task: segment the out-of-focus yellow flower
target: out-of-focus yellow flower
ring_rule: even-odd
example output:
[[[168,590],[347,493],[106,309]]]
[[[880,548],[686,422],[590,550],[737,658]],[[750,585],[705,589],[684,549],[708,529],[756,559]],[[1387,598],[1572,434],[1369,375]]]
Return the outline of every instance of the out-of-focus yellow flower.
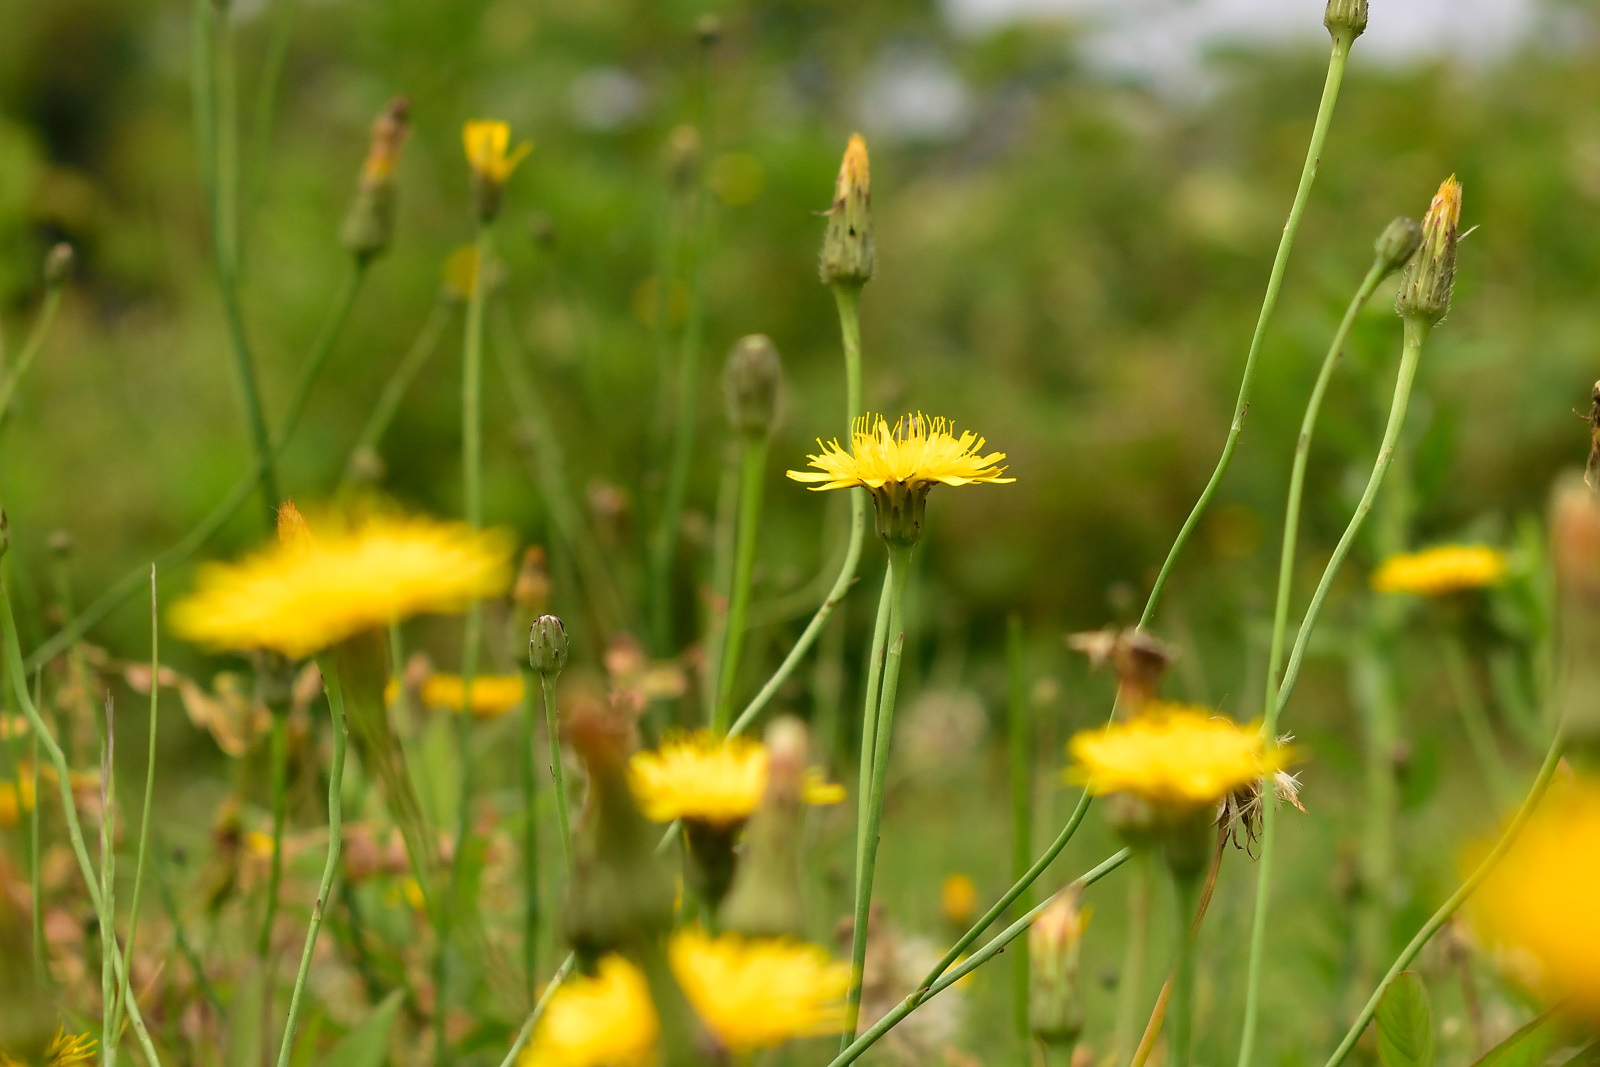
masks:
[[[172,624],[184,637],[218,648],[238,650],[269,649],[293,658],[303,657],[357,634],[421,613],[462,611],[473,599],[501,594],[510,582],[510,540],[503,534],[425,518],[373,517],[351,522],[332,521],[314,533],[298,517],[286,524],[280,511],[280,541],[234,564],[207,564],[198,575],[196,591],[173,609]]]
[[[1384,560],[1371,577],[1372,588],[1380,592],[1413,594],[1435,596],[1501,584],[1507,574],[1507,559],[1501,551],[1485,545],[1440,545],[1417,552],[1393,555]]]
[[[1492,946],[1511,971],[1594,1022],[1600,1022],[1600,784],[1585,782],[1555,789],[1474,897],[1473,915],[1485,941]]]
[[[445,293],[451,298],[464,303],[470,299],[477,284],[479,259],[477,247],[471,245],[463,245],[453,250],[446,259],[442,272],[442,282]]]
[[[850,981],[850,964],[832,960],[825,948],[787,939],[746,939],[734,934],[713,938],[697,927],[674,934],[669,950],[672,969],[692,1007],[722,1045],[734,1054],[772,1047],[792,1039],[839,1032],[845,1026],[845,997]]]
[[[764,744],[744,737],[718,738],[708,730],[665,739],[657,750],[635,753],[629,763],[629,782],[644,814],[656,823],[687,819],[715,826],[728,826],[748,818],[754,812],[767,788],[768,754]],[[823,781],[819,772],[807,774],[804,800],[811,804],[832,804],[843,800],[843,787]]]
[[[472,683],[471,704],[474,717],[482,719],[495,718],[519,706],[524,698],[524,683],[521,675],[475,676]],[[462,711],[465,701],[465,685],[462,677],[456,674],[436,674],[429,676],[420,689],[420,699],[425,706],[445,708],[457,712]]]
[[[1189,808],[1216,802],[1242,786],[1284,767],[1290,751],[1280,744],[1267,749],[1256,726],[1243,727],[1205,708],[1154,702],[1135,720],[1075,734],[1068,746],[1075,763],[1066,777],[1097,795],[1131,792],[1160,807]]]
[[[532,1038],[519,1059],[519,1067],[649,1067],[656,1062],[659,1022],[645,977],[637,967],[620,956],[610,954],[600,960],[596,976],[571,976],[553,994]]]
[[[401,891],[406,902],[414,911],[423,912],[426,908],[426,898],[418,881],[415,877],[407,877],[402,884]]]
[[[272,835],[259,831],[249,831],[244,836],[244,842],[245,850],[250,854],[260,859],[270,859],[275,851],[274,841]]]
[[[69,1034],[62,1026],[46,1049],[40,1062],[43,1067],[87,1067],[95,1062],[96,1041],[87,1034]],[[29,1067],[25,1063],[0,1050],[0,1067]]]
[[[978,903],[978,890],[972,879],[964,874],[957,873],[947,876],[943,881],[941,888],[941,909],[945,918],[954,925],[965,925],[976,911]]]
[[[510,127],[506,122],[495,120],[472,120],[463,125],[463,143],[468,162],[475,175],[497,185],[503,185],[520,162],[531,150],[531,144],[525,141],[510,151]]]
[[[0,782],[0,827],[12,828],[18,825],[22,815],[32,810],[36,801],[31,776],[23,776],[20,772],[17,782]]]
[[[1005,453],[980,454],[986,441],[968,430],[957,436],[945,418],[929,418],[919,413],[899,418],[892,426],[879,414],[856,419],[848,452],[836,441],[818,444],[822,452],[807,457],[816,471],[787,471],[787,477],[823,490],[862,486],[875,491],[894,484],[913,491],[939,483],[953,486],[978,483],[1010,483],[1016,479],[1003,477],[1005,467],[995,465],[1005,458]]]

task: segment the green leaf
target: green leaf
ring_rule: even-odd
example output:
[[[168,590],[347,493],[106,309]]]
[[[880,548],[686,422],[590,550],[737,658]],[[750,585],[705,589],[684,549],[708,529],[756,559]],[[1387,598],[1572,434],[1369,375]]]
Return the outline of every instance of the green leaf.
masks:
[[[1414,971],[1402,971],[1382,996],[1377,1012],[1379,1058],[1384,1067],[1433,1067],[1436,1049],[1429,998],[1423,982]]]
[[[1556,1010],[1552,1009],[1538,1016],[1520,1028],[1484,1055],[1473,1067],[1538,1067],[1545,1062],[1551,1052],[1563,1039],[1562,1027],[1558,1023]]]
[[[404,996],[404,990],[395,990],[386,997],[363,1023],[346,1034],[322,1062],[325,1067],[382,1067],[387,1062],[390,1034]]]

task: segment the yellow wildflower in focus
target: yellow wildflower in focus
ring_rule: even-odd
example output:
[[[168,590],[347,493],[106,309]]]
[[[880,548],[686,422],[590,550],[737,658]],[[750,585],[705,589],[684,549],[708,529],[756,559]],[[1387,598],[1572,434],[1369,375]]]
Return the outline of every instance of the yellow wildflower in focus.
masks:
[[[1384,560],[1371,577],[1372,589],[1381,592],[1436,596],[1501,584],[1507,574],[1507,559],[1502,551],[1483,545],[1441,545],[1417,552],[1393,555]]]
[[[474,175],[498,185],[503,185],[520,162],[531,150],[531,144],[525,141],[514,150],[508,151],[510,142],[510,127],[506,122],[495,120],[472,120],[463,125],[463,142],[466,156]]]
[[[1512,970],[1552,996],[1561,998],[1576,1013],[1600,1023],[1600,872],[1600,787],[1591,782],[1554,790],[1476,894],[1471,909],[1484,940]]]
[[[0,782],[0,827],[12,828],[18,825],[22,815],[33,810],[35,798],[31,776],[23,777],[19,771],[18,782]]]
[[[472,712],[475,718],[484,719],[497,717],[520,705],[524,696],[524,683],[521,675],[477,676],[473,679],[471,697]],[[459,713],[463,710],[466,694],[462,676],[451,674],[432,674],[420,687],[420,699],[426,706],[445,708]]]
[[[644,814],[653,821],[664,823],[684,819],[725,827],[744,820],[754,812],[766,790],[768,774],[768,753],[763,743],[743,737],[717,738],[709,730],[665,739],[657,750],[634,753],[629,762],[629,782]],[[831,804],[843,801],[843,787],[823,781],[819,772],[807,772],[804,800],[810,804]]]
[[[601,959],[595,977],[578,975],[567,979],[552,996],[527,1047],[520,1056],[519,1067],[649,1067],[656,1063],[659,1022],[643,972],[619,955],[609,955]]]
[[[1005,468],[997,465],[1006,455],[999,452],[980,455],[986,440],[966,430],[957,437],[945,418],[930,419],[920,413],[899,418],[891,427],[880,414],[856,419],[849,453],[835,440],[825,445],[819,438],[820,454],[807,456],[815,471],[787,471],[787,477],[823,490],[862,486],[876,491],[892,484],[914,490],[940,483],[952,486],[979,483],[1010,483],[1016,479],[1003,477]]]
[[[978,890],[972,879],[964,874],[951,874],[944,879],[941,888],[941,909],[944,916],[951,923],[960,926],[968,922],[977,909],[978,901]]]
[[[234,564],[208,564],[199,571],[196,591],[173,610],[171,623],[185,637],[216,648],[238,650],[269,649],[293,658],[307,656],[356,634],[422,613],[463,611],[472,600],[502,593],[510,582],[510,543],[502,533],[428,519],[383,516],[315,531],[305,530]]]
[[[747,939],[734,934],[713,938],[697,927],[674,934],[668,951],[673,972],[692,1007],[722,1045],[734,1054],[776,1046],[792,1039],[840,1032],[846,1023],[844,999],[850,982],[850,964],[834,961],[822,947],[785,939]]]
[[[1154,702],[1136,720],[1078,733],[1069,742],[1069,753],[1076,763],[1068,772],[1068,780],[1097,795],[1127,791],[1164,807],[1189,808],[1217,802],[1238,788],[1285,766],[1290,752],[1280,744],[1267,751],[1257,727],[1243,727],[1205,708]]]

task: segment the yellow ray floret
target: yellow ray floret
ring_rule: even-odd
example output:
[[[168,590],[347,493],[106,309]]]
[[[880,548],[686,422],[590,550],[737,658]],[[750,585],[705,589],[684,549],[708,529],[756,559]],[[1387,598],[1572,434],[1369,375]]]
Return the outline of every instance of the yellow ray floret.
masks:
[[[630,760],[628,780],[644,814],[653,821],[666,822],[684,819],[724,826],[744,820],[754,812],[767,788],[768,754],[763,743],[742,737],[719,739],[708,730],[665,739],[657,750],[635,753]],[[805,802],[812,804],[836,804],[843,799],[843,788],[823,781],[820,774],[809,773],[805,785]]]
[[[659,1019],[651,999],[646,978],[637,966],[618,955],[608,955],[600,960],[595,976],[574,976],[562,984],[552,996],[530,1042],[520,1056],[519,1067],[652,1067],[658,1060]]]
[[[172,624],[184,637],[216,648],[237,650],[270,649],[291,657],[303,657],[364,631],[418,614],[460,612],[474,599],[503,593],[510,580],[510,542],[502,533],[421,518],[377,517],[287,538],[234,564],[209,564],[199,571],[196,591],[173,609]]]
[[[508,123],[496,120],[472,120],[464,124],[463,131],[464,148],[470,166],[475,174],[498,185],[503,185],[520,162],[531,150],[530,142],[523,142],[515,150],[509,150],[510,130]]]
[[[524,695],[524,682],[521,675],[475,676],[471,688],[471,704],[474,717],[484,719],[497,717],[521,705]],[[421,687],[419,695],[422,703],[430,707],[444,708],[457,712],[462,711],[466,701],[464,680],[460,675],[436,673],[428,677]]]
[[[1371,577],[1371,586],[1379,592],[1398,592],[1435,596],[1501,584],[1507,574],[1507,559],[1501,551],[1485,545],[1442,545],[1411,553],[1393,555],[1384,560]]]
[[[776,1046],[792,1039],[840,1032],[845,1024],[845,999],[850,979],[850,964],[832,960],[825,948],[788,939],[746,939],[734,934],[713,938],[697,927],[676,933],[669,947],[672,969],[692,1008],[724,1047],[735,1054]]]
[[[1075,734],[1068,746],[1075,765],[1068,771],[1068,779],[1097,795],[1119,792],[1134,793],[1155,804],[1172,807],[1191,807],[1217,802],[1240,787],[1283,768],[1289,757],[1288,749],[1276,744],[1268,751],[1256,726],[1241,726],[1205,708],[1161,703],[1148,704],[1145,713],[1132,721]]]
[[[1553,997],[1563,998],[1572,1011],[1600,1024],[1600,785],[1590,782],[1556,788],[1476,894],[1473,907],[1474,923],[1510,970]]]
[[[857,419],[853,428],[850,452],[845,451],[836,439],[826,445],[819,439],[820,454],[807,456],[814,471],[787,471],[788,477],[821,490],[862,486],[875,490],[894,483],[917,489],[940,483],[953,486],[977,483],[1010,483],[1016,479],[1003,477],[1005,452],[981,454],[986,440],[967,430],[957,436],[944,418],[930,419],[920,413],[903,417],[891,426],[880,414]]]
[[[39,1061],[44,1067],[87,1067],[95,1062],[96,1041],[87,1034],[70,1034],[61,1026]],[[0,1067],[28,1067],[25,1063],[0,1050]]]

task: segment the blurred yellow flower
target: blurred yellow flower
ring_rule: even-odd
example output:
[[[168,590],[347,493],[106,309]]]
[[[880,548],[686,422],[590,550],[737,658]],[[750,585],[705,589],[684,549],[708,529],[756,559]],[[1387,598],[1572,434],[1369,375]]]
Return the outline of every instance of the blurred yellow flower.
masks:
[[[521,675],[475,676],[472,685],[471,703],[474,717],[484,719],[497,717],[520,705],[524,696],[524,683]],[[436,673],[428,677],[420,688],[420,699],[425,706],[444,708],[457,712],[462,711],[465,703],[465,688],[463,679],[460,675]]]
[[[722,1045],[736,1054],[775,1046],[792,1039],[839,1032],[845,1026],[845,997],[850,981],[850,964],[833,961],[823,947],[785,939],[747,939],[734,934],[713,938],[697,927],[675,934],[668,950],[673,971],[692,1007]]]
[[[275,851],[274,839],[271,835],[260,831],[248,831],[244,836],[243,842],[247,852],[258,859],[270,859]]]
[[[22,815],[32,810],[35,802],[35,798],[31,776],[24,776],[20,768],[17,782],[0,782],[0,827],[17,827]]]
[[[384,516],[348,523],[330,523],[330,529],[298,532],[234,564],[206,564],[198,575],[196,592],[173,608],[173,627],[185,637],[216,648],[237,650],[270,649],[293,658],[304,657],[361,632],[422,613],[463,611],[471,600],[502,593],[510,582],[510,541],[498,531],[475,531],[462,523]]]
[[[941,909],[944,916],[952,924],[965,925],[976,911],[978,903],[978,890],[972,879],[966,875],[957,873],[947,876],[943,881],[941,888]]]
[[[41,1061],[42,1067],[87,1067],[95,1062],[96,1041],[87,1034],[70,1034],[61,1026],[45,1051]],[[0,1067],[28,1067],[25,1063],[0,1050]]]
[[[946,418],[928,418],[920,413],[899,418],[892,427],[881,415],[863,416],[854,423],[850,452],[846,452],[836,439],[826,445],[819,439],[820,454],[807,456],[814,471],[787,471],[788,477],[821,490],[863,486],[875,491],[891,484],[916,491],[938,483],[954,486],[975,483],[1010,483],[1016,479],[1003,477],[1004,467],[995,465],[1006,457],[1004,453],[980,454],[986,441],[967,430],[956,437]]]
[[[643,972],[619,955],[609,955],[601,959],[594,977],[578,975],[567,979],[552,996],[528,1046],[520,1056],[519,1067],[649,1067],[656,1062],[659,1022]]]
[[[1509,969],[1553,997],[1561,997],[1574,1012],[1600,1023],[1600,784],[1587,782],[1554,789],[1473,899],[1473,917],[1484,939]]]
[[[754,812],[767,788],[768,754],[763,743],[743,737],[719,739],[708,730],[666,738],[657,750],[635,753],[630,759],[628,780],[645,816],[658,823],[686,819],[724,827],[744,820]],[[804,800],[811,804],[832,804],[843,800],[843,787],[823,781],[819,772],[807,774]]]
[[[1202,707],[1153,702],[1136,720],[1078,733],[1069,742],[1069,753],[1076,763],[1067,773],[1068,780],[1096,795],[1127,791],[1163,807],[1189,808],[1216,802],[1240,787],[1282,768],[1289,758],[1289,749],[1277,744],[1268,752],[1256,726],[1243,727]]]
[[[1507,574],[1507,559],[1501,551],[1485,545],[1440,545],[1417,552],[1393,555],[1383,561],[1371,577],[1372,588],[1379,592],[1406,593],[1435,596],[1500,584]]]
[[[503,185],[520,162],[531,150],[531,144],[525,141],[514,150],[508,151],[510,142],[510,128],[506,122],[495,120],[472,120],[464,124],[463,131],[463,143],[468,162],[475,175],[497,185]]]

